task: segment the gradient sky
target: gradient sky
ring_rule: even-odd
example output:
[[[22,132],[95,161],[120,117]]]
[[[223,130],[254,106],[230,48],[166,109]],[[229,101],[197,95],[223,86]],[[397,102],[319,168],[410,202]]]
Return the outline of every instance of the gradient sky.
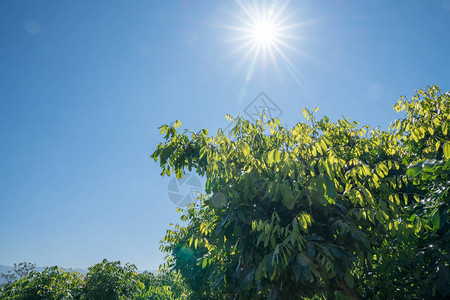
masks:
[[[139,269],[156,269],[165,256],[158,251],[159,243],[170,223],[176,223],[179,216],[167,193],[169,178],[161,178],[159,166],[149,156],[162,140],[157,127],[179,119],[185,128],[196,130],[207,128],[211,133],[228,125],[224,114],[240,114],[261,91],[265,92],[283,112],[279,119],[290,126],[302,120],[301,108],[319,106],[319,115],[325,114],[334,120],[342,116],[370,125],[386,129],[391,121],[399,117],[391,107],[401,95],[412,96],[416,89],[437,83],[444,91],[450,91],[450,1],[369,1],[292,1],[284,13],[287,24],[303,24],[289,29],[289,34],[298,37],[288,41],[295,50],[282,48],[293,68],[278,54],[273,61],[258,57],[251,68],[251,58],[244,60],[246,49],[235,51],[244,41],[235,40],[241,33],[228,27],[244,27],[242,8],[233,1],[2,1],[0,12],[0,264],[11,265],[16,262],[26,261],[39,264],[86,268],[104,259],[135,263]],[[281,8],[284,2],[268,2],[266,7]]]

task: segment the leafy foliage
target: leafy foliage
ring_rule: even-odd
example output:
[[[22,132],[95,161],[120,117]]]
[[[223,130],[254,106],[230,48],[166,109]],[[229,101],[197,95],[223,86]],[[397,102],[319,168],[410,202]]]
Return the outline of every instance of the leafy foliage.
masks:
[[[6,280],[6,284],[10,284],[17,280],[19,278],[25,277],[26,276],[36,268],[36,264],[24,262],[22,262],[18,264],[14,262],[14,272],[10,271],[9,270],[6,274],[4,273],[0,273],[0,277],[4,278]]]
[[[139,280],[145,285],[145,292],[139,295],[136,299],[161,300],[175,299],[179,300],[183,300],[188,299],[190,292],[185,285],[179,273],[171,272],[165,271],[167,272],[162,272],[157,275],[147,272],[138,275]]]
[[[240,117],[233,119],[235,125],[228,137],[220,129],[216,136],[209,136],[208,130],[178,132],[180,121],[160,127],[166,142],[159,144],[152,156],[156,162],[159,158],[163,176],[174,172],[179,179],[185,170],[194,170],[206,179],[206,194],[197,205],[186,209],[181,219],[188,224],[168,231],[160,247],[168,254],[167,267],[180,271],[198,299],[296,299],[315,296],[334,297],[341,295],[351,299],[364,298],[393,298],[400,294],[420,297],[449,295],[448,234],[448,203],[450,143],[448,139],[449,94],[442,94],[436,85],[410,99],[402,98],[395,107],[399,111],[406,109],[406,119],[395,121],[390,131],[383,131],[343,119],[333,123],[326,117],[316,121],[313,111],[303,110],[308,123],[299,123],[289,129],[281,125],[277,119],[252,123]]]
[[[102,299],[106,300],[113,299],[131,299],[141,292],[141,289],[145,286],[137,280],[137,271],[135,265],[126,264],[125,266],[121,266],[119,261],[113,262],[108,262],[105,258],[102,262],[90,267],[85,279],[84,292],[83,299]]]
[[[32,271],[14,282],[6,285],[4,289],[0,289],[0,299],[77,299],[81,300],[94,299],[136,299],[157,300],[161,299],[168,300],[180,300],[187,299],[190,292],[185,285],[179,274],[172,272],[166,272],[156,275],[146,272],[138,274],[134,265],[129,265],[121,266],[120,262],[109,262],[103,259],[103,261],[89,268],[89,273],[85,276],[77,272],[66,271],[55,266],[47,268],[42,272]],[[24,267],[23,263],[18,266]]]
[[[406,110],[407,119],[395,121],[391,126],[397,128],[396,138],[403,141],[407,149],[408,157],[405,162],[410,164],[405,176],[412,183],[412,187],[420,196],[420,201],[407,207],[410,220],[418,224],[415,232],[418,237],[412,259],[414,266],[405,269],[415,275],[407,281],[421,288],[417,291],[422,297],[450,295],[450,274],[449,263],[450,235],[449,231],[450,225],[449,215],[450,211],[449,191],[450,187],[450,133],[448,129],[450,122],[450,93],[442,94],[437,85],[425,90],[417,90],[418,94],[410,100],[402,97],[394,108],[400,111]]]
[[[52,299],[79,299],[79,297],[82,285],[82,275],[77,272],[66,271],[55,266],[46,268],[44,271],[40,272],[32,271],[24,277],[19,279],[15,282],[6,286],[4,290],[0,294],[0,299]]]
[[[203,245],[209,245],[207,239],[197,240],[193,239],[211,231],[207,226],[212,220],[213,216],[211,210],[205,209],[200,210],[192,206],[181,216],[181,220],[188,223],[186,227],[176,225],[175,230],[168,230],[164,240],[164,244],[160,246],[162,250],[168,253],[173,253],[173,256],[168,257],[165,265],[161,266],[163,270],[166,271],[173,267],[183,276],[185,282],[191,289],[190,299],[220,299],[213,288],[209,279],[209,272],[213,269],[205,264],[200,264],[199,260],[203,258],[208,252],[208,248]]]

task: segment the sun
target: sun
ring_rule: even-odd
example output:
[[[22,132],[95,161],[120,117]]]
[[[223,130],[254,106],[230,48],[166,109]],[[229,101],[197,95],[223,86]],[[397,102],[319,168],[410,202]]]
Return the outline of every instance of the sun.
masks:
[[[241,58],[237,65],[238,68],[246,63],[247,69],[246,81],[250,80],[259,61],[265,68],[268,63],[272,64],[278,72],[280,66],[287,68],[289,73],[298,82],[300,73],[289,58],[293,53],[302,55],[296,44],[301,38],[298,30],[306,23],[300,23],[296,21],[297,17],[296,12],[288,9],[289,1],[284,1],[282,6],[280,1],[274,1],[269,4],[269,1],[242,1],[236,0],[239,10],[235,12],[234,17],[237,21],[234,25],[224,26],[234,32],[234,36],[229,40],[236,45],[230,55],[240,54]]]
[[[259,46],[269,46],[276,41],[276,29],[274,25],[274,23],[269,20],[260,20],[254,24],[251,28],[251,32],[252,38]]]

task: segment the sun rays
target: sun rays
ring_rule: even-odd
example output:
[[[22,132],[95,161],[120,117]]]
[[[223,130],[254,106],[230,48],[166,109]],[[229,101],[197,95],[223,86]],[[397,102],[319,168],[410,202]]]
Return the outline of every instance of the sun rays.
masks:
[[[241,57],[237,64],[238,69],[247,64],[246,76],[245,78],[246,82],[250,81],[257,64],[261,63],[264,69],[269,64],[275,67],[276,71],[280,73],[280,67],[287,68],[288,73],[292,76],[295,81],[300,84],[299,76],[300,72],[296,67],[289,57],[289,55],[304,55],[295,45],[301,38],[299,31],[300,27],[306,23],[294,22],[295,12],[288,12],[288,8],[289,2],[285,1],[283,5],[278,5],[277,2],[268,5],[266,1],[247,1],[249,2],[236,1],[240,10],[234,15],[237,20],[237,24],[233,26],[225,26],[234,32],[234,36],[230,41],[237,45],[231,52],[230,55],[236,55],[240,53]]]

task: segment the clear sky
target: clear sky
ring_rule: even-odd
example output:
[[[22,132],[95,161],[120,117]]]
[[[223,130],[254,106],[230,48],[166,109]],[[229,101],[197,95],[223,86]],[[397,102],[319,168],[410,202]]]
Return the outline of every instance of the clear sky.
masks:
[[[392,107],[401,95],[413,96],[415,90],[435,83],[446,91],[450,91],[450,0],[416,1],[344,1],[293,1],[286,6],[284,1],[259,3],[255,9],[253,2],[217,1],[11,1],[2,1],[0,15],[0,264],[11,265],[16,262],[26,261],[44,265],[55,265],[85,268],[104,259],[135,263],[139,269],[156,269],[164,259],[158,248],[165,230],[180,217],[168,196],[169,178],[161,178],[159,166],[149,156],[162,140],[157,127],[179,119],[184,127],[196,130],[206,128],[213,132],[228,125],[224,114],[244,114],[244,110],[260,92],[265,92],[282,111],[281,122],[291,125],[302,120],[301,109],[319,107],[320,113],[335,119],[345,115],[364,124],[386,128],[397,116]],[[278,41],[260,42],[261,50],[257,56],[251,40],[256,34],[248,30],[266,10],[266,15],[281,13],[272,32]]]

